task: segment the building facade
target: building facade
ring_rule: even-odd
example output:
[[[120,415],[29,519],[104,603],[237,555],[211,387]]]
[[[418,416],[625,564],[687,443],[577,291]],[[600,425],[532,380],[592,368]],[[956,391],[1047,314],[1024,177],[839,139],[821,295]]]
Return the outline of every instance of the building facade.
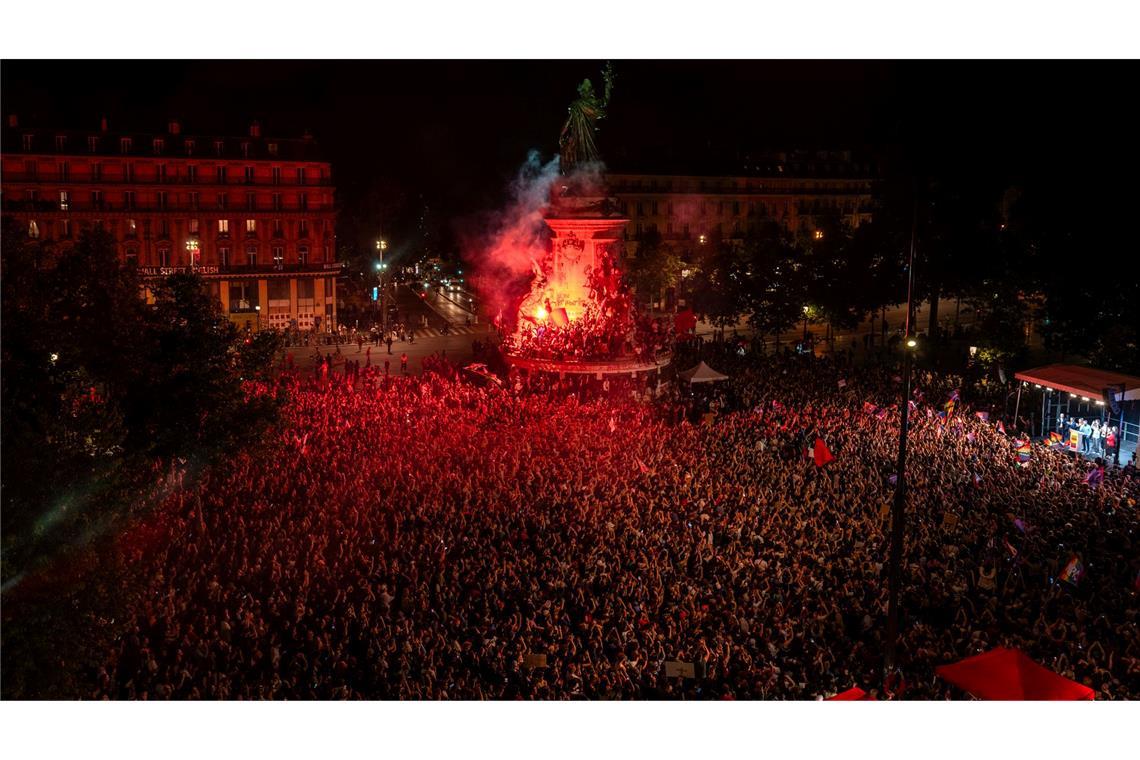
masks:
[[[609,192],[621,202],[621,212],[631,220],[627,230],[627,252],[636,251],[636,241],[645,232],[656,231],[664,241],[697,243],[713,239],[741,241],[749,233],[768,221],[776,221],[792,234],[811,236],[826,214],[840,218],[853,228],[871,218],[872,177],[871,165],[852,162],[848,153],[827,153],[803,158],[782,153],[768,160],[739,166],[735,175],[710,175],[608,172],[607,181]]]
[[[321,160],[314,140],[264,137],[255,122],[245,137],[183,136],[180,123],[172,120],[164,134],[112,133],[104,119],[99,130],[80,132],[22,127],[10,116],[3,141],[0,208],[52,250],[64,250],[86,229],[101,227],[114,237],[122,263],[137,268],[145,283],[180,272],[199,272],[231,321],[252,331],[266,329],[335,330],[337,321],[334,191],[330,163]]]

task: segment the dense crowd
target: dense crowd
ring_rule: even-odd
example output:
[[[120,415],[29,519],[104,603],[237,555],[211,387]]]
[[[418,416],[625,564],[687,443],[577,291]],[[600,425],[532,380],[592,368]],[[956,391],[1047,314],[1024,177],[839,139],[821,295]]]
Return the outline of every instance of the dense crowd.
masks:
[[[274,438],[179,488],[118,544],[140,590],[132,599],[125,632],[111,643],[94,697],[130,698],[818,698],[854,686],[879,686],[886,598],[887,512],[897,447],[899,383],[891,366],[857,369],[810,357],[766,357],[725,352],[714,360],[732,379],[708,395],[624,381],[621,387],[583,389],[563,383],[479,387],[433,373],[419,378],[363,373],[302,379],[287,374],[278,387],[259,390],[286,394],[285,417]],[[900,646],[903,679],[879,697],[938,698],[955,695],[933,676],[933,667],[1001,645],[1018,647],[1046,666],[1095,688],[1099,698],[1140,698],[1136,530],[1139,483],[1134,468],[1109,471],[1098,485],[1084,482],[1091,465],[1035,443],[1029,462],[1019,464],[1011,439],[971,413],[970,401],[986,392],[957,378],[918,373],[908,468],[910,484]],[[820,468],[805,453],[820,437],[836,458]],[[666,677],[665,661],[694,663],[694,678]],[[1060,578],[1075,553],[1085,568],[1074,584]],[[954,391],[962,392],[956,413],[942,417],[942,403]]]

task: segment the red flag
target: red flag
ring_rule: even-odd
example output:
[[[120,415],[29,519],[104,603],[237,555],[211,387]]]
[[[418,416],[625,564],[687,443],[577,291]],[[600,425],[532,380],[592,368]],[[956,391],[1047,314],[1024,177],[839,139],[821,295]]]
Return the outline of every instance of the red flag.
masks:
[[[828,448],[822,438],[817,438],[815,442],[814,451],[814,462],[817,467],[823,467],[835,458]]]

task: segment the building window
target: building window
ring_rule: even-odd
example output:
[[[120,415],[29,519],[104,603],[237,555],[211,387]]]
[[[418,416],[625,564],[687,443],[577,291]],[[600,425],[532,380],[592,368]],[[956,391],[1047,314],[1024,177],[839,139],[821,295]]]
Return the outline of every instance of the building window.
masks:
[[[34,137],[32,134],[23,134],[22,137],[22,144],[23,150],[27,151],[31,151],[33,147],[33,143]]]
[[[273,201],[273,211],[281,211],[281,193],[273,193],[272,197]]]
[[[158,181],[163,182],[167,181],[167,168],[165,164],[157,164],[157,177]]]
[[[60,223],[60,233],[61,238],[67,239],[71,237],[71,223],[69,219],[63,219]]]
[[[132,218],[128,218],[126,221],[126,232],[127,236],[132,238],[137,236],[137,224],[136,220]]]
[[[187,182],[192,184],[197,182],[197,165],[189,165],[186,167],[187,173]]]
[[[218,248],[219,258],[219,265],[224,268],[230,266],[230,248],[227,246],[222,246]]]
[[[89,152],[94,153],[98,151],[99,142],[99,138],[96,136],[89,136],[87,139],[88,146],[89,148]]]
[[[246,208],[249,210],[256,210],[256,197],[254,193],[246,193]]]
[[[284,237],[283,228],[283,222],[279,219],[275,219],[273,222],[273,237],[278,238]]]
[[[93,181],[101,181],[102,177],[102,165],[97,162],[91,164],[91,176]]]
[[[103,195],[102,191],[96,190],[91,192],[91,204],[94,209],[99,210],[103,209]]]
[[[299,209],[304,211],[308,209],[307,198],[307,194],[302,192],[299,196]]]
[[[222,156],[224,152],[224,141],[220,140],[215,140],[214,144],[216,155]]]
[[[297,248],[298,262],[299,266],[306,266],[308,262],[309,249],[308,246],[302,245]]]
[[[299,222],[299,227],[298,231],[299,237],[305,238],[309,236],[308,220],[302,218]]]
[[[170,236],[170,223],[168,219],[162,218],[164,219],[159,220],[159,237],[167,240]]]
[[[229,235],[229,219],[217,219],[218,233],[221,235]]]
[[[125,253],[125,263],[128,268],[137,268],[137,263],[138,255],[136,250],[132,249],[127,249]]]
[[[36,239],[40,238],[40,233],[38,225],[35,220],[29,220],[28,233],[29,238]]]
[[[257,231],[257,223],[256,219],[245,219],[245,231],[247,236],[251,236],[256,235]]]
[[[246,184],[254,184],[254,168],[251,166],[245,166],[244,169],[244,180]]]
[[[225,185],[227,181],[226,172],[226,166],[217,166],[216,169],[216,183]]]
[[[189,201],[191,209],[195,210],[199,210],[200,195],[198,192],[194,191],[189,193]]]
[[[132,183],[134,182],[134,168],[133,164],[128,163],[124,169],[124,173],[125,181]]]
[[[297,289],[298,305],[312,306],[315,292],[315,280],[311,279],[297,279]]]
[[[224,211],[227,207],[228,199],[227,193],[223,192],[219,192],[217,195],[217,208]]]
[[[192,218],[188,220],[188,230],[190,234],[195,236],[199,234],[199,218]]]
[[[55,137],[55,147],[57,151],[61,152],[65,151],[66,147],[66,136],[59,135]]]
[[[249,142],[243,141],[241,144],[241,151],[243,157],[249,157]]]
[[[25,161],[24,168],[24,174],[29,179],[35,179],[38,173],[37,169],[37,165],[35,161]]]
[[[274,166],[272,169],[272,183],[275,185],[279,185],[281,181],[281,171],[280,167]]]
[[[229,282],[229,296],[230,312],[252,312],[256,310],[258,299],[258,281],[243,280]]]
[[[163,247],[157,249],[159,267],[165,267],[170,267],[170,249]]]
[[[274,156],[278,155],[278,144],[274,142],[267,143],[268,154]]]
[[[121,153],[126,154],[130,153],[132,148],[132,138],[124,137],[120,139],[120,149]]]
[[[124,191],[124,207],[127,209],[133,209],[135,206],[135,191]]]
[[[246,249],[246,262],[248,266],[253,267],[257,266],[257,250],[256,246],[248,246]]]
[[[65,181],[69,179],[69,162],[61,162],[57,164],[57,173],[60,180]]]
[[[305,168],[297,168],[297,184],[304,185],[305,183]]]
[[[69,210],[69,195],[68,191],[60,191],[59,196],[59,207],[61,211],[65,211]]]
[[[274,246],[272,249],[272,254],[275,268],[279,270],[283,268],[284,258],[284,248],[281,246]]]
[[[165,210],[167,206],[167,195],[165,191],[158,191],[156,195],[157,204],[159,210]]]
[[[185,140],[184,144],[186,155],[190,156],[194,155],[195,145],[195,140]]]
[[[196,269],[200,264],[200,247],[195,239],[187,243],[186,247],[188,254],[188,262],[190,267]]]
[[[163,138],[155,138],[153,141],[153,150],[155,155],[160,155],[163,153],[165,145]]]

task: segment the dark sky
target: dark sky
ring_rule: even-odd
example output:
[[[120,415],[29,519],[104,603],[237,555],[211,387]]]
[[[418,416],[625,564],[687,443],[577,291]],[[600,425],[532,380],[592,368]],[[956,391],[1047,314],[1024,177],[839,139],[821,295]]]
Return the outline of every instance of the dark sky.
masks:
[[[1005,182],[1038,175],[1059,183],[1115,182],[1126,163],[1134,167],[1136,125],[1129,108],[1137,71],[1134,63],[994,62],[618,61],[614,100],[599,137],[600,150],[611,167],[715,165],[719,157],[743,150],[825,147],[877,154],[900,150],[953,172],[976,172],[980,180]],[[24,123],[94,129],[103,113],[117,130],[162,131],[168,116],[181,118],[185,134],[245,133],[252,118],[260,120],[266,135],[293,136],[311,128],[332,162],[341,200],[351,201],[379,178],[430,204],[435,214],[447,219],[494,205],[530,148],[553,155],[566,109],[582,77],[599,82],[602,61],[404,62],[364,61],[314,62],[82,62],[5,61],[2,70],[3,108]]]

